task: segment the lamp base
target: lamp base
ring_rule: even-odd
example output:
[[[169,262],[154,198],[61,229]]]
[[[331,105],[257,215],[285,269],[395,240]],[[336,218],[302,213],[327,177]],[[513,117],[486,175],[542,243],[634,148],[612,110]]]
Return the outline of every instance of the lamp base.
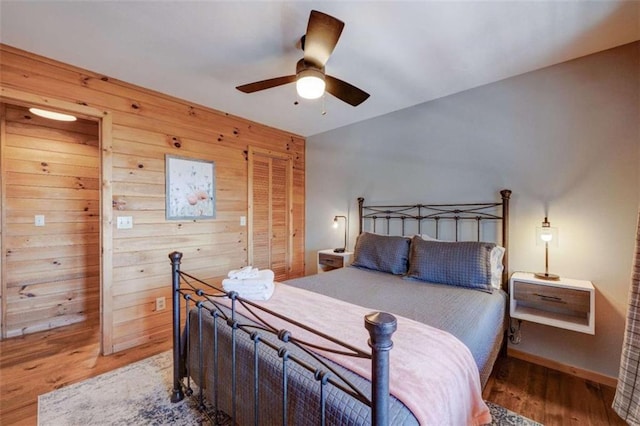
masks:
[[[335,253],[344,253],[346,251],[345,248],[336,248],[332,251]]]
[[[558,280],[560,279],[559,275],[547,273],[536,273],[533,275],[537,278],[547,280]]]

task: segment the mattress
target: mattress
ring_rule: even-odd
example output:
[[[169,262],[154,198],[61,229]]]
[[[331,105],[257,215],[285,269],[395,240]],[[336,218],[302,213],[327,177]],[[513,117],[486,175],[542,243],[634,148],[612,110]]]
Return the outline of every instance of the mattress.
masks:
[[[348,267],[329,272],[292,280],[277,285],[295,287],[311,291],[370,309],[390,312],[446,331],[456,337],[468,347],[479,369],[483,387],[488,378],[502,341],[506,294],[499,290],[490,293],[458,287],[408,280],[394,275],[352,267]],[[319,383],[294,362],[289,364],[289,391],[286,408],[279,401],[282,388],[282,359],[273,351],[260,345],[258,359],[254,358],[254,342],[244,333],[236,333],[239,370],[235,379],[236,386],[237,410],[233,413],[233,364],[228,355],[231,351],[231,331],[222,318],[218,318],[219,326],[213,328],[214,318],[206,311],[199,320],[196,309],[190,311],[190,337],[188,355],[189,375],[204,391],[209,403],[235,417],[237,424],[252,424],[256,397],[253,392],[254,362],[258,362],[260,387],[258,412],[261,424],[282,424],[284,417],[292,425],[319,425],[320,407],[317,394]],[[371,424],[371,410],[363,403],[330,386],[327,388],[326,425],[360,425]],[[391,395],[389,416],[390,424],[412,425],[418,423],[412,412],[399,400]],[[325,362],[367,395],[370,391],[370,382],[362,377],[325,358]],[[312,362],[306,353],[287,344],[293,356]],[[201,342],[197,332],[200,320],[204,331]],[[283,345],[275,337],[265,338],[277,345]],[[214,340],[218,341],[218,356],[214,355]],[[201,349],[204,359],[198,357]]]
[[[482,387],[486,384],[502,343],[504,333],[507,296],[505,292],[497,289],[491,293],[461,287],[429,283],[407,279],[396,275],[355,267],[346,267],[324,273],[286,281],[284,284],[309,290],[375,310],[388,312],[412,319],[448,332],[464,343],[471,352],[480,372]]]

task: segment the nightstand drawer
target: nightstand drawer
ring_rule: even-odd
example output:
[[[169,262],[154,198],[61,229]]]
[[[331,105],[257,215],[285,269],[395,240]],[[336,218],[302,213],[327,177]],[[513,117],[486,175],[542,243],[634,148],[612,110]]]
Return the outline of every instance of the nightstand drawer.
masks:
[[[579,315],[585,314],[590,312],[590,293],[586,291],[527,283],[514,280],[513,284],[514,298],[520,304],[551,312],[573,312]]]
[[[317,252],[317,268],[318,273],[327,272],[333,270],[342,268],[347,266],[351,264],[353,256],[353,252],[340,252],[336,253],[333,249],[325,249]]]
[[[325,253],[319,253],[319,257],[318,260],[320,265],[329,266],[335,268],[342,268],[343,266],[344,257]]]

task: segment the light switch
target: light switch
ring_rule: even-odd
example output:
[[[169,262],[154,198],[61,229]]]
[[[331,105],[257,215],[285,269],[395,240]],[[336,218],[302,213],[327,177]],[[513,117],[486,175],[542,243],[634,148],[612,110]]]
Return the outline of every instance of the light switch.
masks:
[[[43,215],[35,215],[35,226],[40,227],[46,226],[45,225],[45,216]]]
[[[117,219],[117,229],[131,229],[133,226],[133,221],[131,216],[118,216]]]
[[[166,301],[165,297],[159,297],[157,298],[156,299],[156,311],[164,310],[166,307]]]
[[[241,216],[240,219],[240,226],[246,226],[246,216]]]

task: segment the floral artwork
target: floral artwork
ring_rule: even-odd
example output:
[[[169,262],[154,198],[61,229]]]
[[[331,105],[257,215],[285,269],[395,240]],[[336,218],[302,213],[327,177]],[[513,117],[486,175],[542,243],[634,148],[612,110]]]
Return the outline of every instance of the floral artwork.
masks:
[[[196,160],[166,155],[166,216],[167,220],[186,219],[198,219],[215,218],[215,162]]]

